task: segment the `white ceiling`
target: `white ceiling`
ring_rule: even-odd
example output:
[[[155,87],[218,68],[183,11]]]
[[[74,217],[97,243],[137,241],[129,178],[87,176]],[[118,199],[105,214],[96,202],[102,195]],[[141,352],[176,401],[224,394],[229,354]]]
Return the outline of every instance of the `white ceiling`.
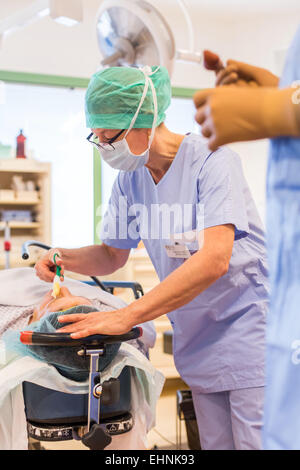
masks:
[[[269,12],[270,14],[278,12],[289,12],[292,10],[300,12],[300,0],[217,0],[185,0],[187,5],[190,5],[194,9],[209,11],[218,12],[219,14],[223,12],[227,14],[238,15],[252,13]],[[2,19],[22,8],[27,6],[35,0],[0,0],[0,19]],[[169,6],[173,10],[176,4],[176,0],[154,0],[148,0],[151,4],[151,1],[158,9],[160,5],[164,5],[164,9]],[[89,0],[84,0],[84,4],[85,8],[88,8]],[[94,9],[95,2],[91,2]],[[99,4],[100,6],[101,0],[99,0]],[[300,13],[299,15],[299,22],[300,20]]]
[[[227,11],[231,10],[233,14],[236,12],[240,13],[243,12],[268,12],[270,13],[278,11],[287,11],[291,9],[300,9],[300,4],[299,0],[185,0],[187,4],[189,4],[207,9],[221,11]],[[166,0],[160,0],[163,2]]]
[[[6,17],[27,6],[31,3],[32,3],[32,0],[8,0],[10,1],[4,0],[0,0],[0,18],[2,19]]]

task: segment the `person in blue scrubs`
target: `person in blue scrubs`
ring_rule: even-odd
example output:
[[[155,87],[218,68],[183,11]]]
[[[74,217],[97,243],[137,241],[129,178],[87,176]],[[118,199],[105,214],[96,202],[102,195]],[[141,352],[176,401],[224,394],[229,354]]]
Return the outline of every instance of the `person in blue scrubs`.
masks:
[[[212,153],[203,137],[195,134],[181,135],[171,132],[164,124],[165,112],[170,103],[171,89],[168,73],[162,66],[143,70],[118,67],[106,69],[94,75],[87,90],[86,101],[87,124],[97,139],[93,141],[103,159],[113,167],[121,170],[113,186],[110,203],[102,224],[102,244],[76,249],[57,248],[51,251],[35,266],[39,278],[52,282],[54,273],[53,254],[59,252],[61,268],[89,275],[104,275],[112,273],[126,263],[131,249],[143,241],[161,282],[143,297],[119,311],[60,317],[63,322],[73,322],[59,331],[72,333],[73,339],[99,333],[120,334],[141,323],[167,314],[174,331],[173,347],[175,363],[181,377],[191,387],[198,425],[202,449],[261,449],[261,431],[264,387],[265,319],[268,306],[267,273],[264,234],[258,213],[244,177],[239,156],[226,147]]]
[[[267,345],[266,384],[263,443],[265,449],[299,450],[300,446],[300,314],[300,130],[300,26],[287,55],[284,71],[278,87],[271,75],[264,70],[235,61],[228,61],[226,68],[218,74],[217,84],[231,84],[216,89],[200,91],[195,97],[195,102],[198,109],[196,117],[209,141],[210,148],[214,149],[225,143],[237,141],[271,137],[267,181],[267,240],[271,289],[270,310],[267,316]],[[224,128],[221,124],[221,114],[231,116]],[[247,86],[251,81],[251,89]]]

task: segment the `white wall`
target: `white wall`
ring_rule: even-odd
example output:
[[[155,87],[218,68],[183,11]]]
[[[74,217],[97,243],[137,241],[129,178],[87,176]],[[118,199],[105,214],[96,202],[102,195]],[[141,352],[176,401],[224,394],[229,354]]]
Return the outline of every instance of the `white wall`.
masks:
[[[300,26],[300,10],[292,11],[288,10],[282,14],[270,13],[259,16],[250,16],[240,21],[234,21],[234,29],[235,39],[232,51],[232,56],[238,57],[243,61],[247,61],[272,70],[276,73],[282,72],[277,70],[274,51],[287,50],[296,32],[298,26]]]

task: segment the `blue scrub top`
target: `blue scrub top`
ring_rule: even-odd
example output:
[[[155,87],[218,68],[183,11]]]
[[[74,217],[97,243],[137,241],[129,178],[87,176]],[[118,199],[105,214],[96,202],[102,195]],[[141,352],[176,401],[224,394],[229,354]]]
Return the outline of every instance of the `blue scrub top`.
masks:
[[[212,154],[201,136],[191,134],[185,137],[169,169],[159,183],[155,184],[148,169],[143,167],[133,172],[120,172],[114,184],[109,207],[103,221],[101,239],[109,246],[123,249],[135,248],[142,239],[161,282],[186,260],[167,257],[165,245],[170,243],[169,236],[198,229],[205,218],[203,228],[227,224],[235,225],[235,239],[228,273],[186,305],[168,314],[174,330],[173,348],[175,364],[184,381],[193,389],[205,393],[259,386],[264,385],[264,339],[268,293],[264,235],[261,222],[244,177],[239,156],[225,146]],[[176,205],[184,211],[185,207],[194,208],[186,217],[174,217],[167,237],[163,228],[159,210],[163,204]],[[129,217],[124,217],[124,199],[126,195]],[[192,243],[188,247],[191,253],[198,248]],[[122,230],[115,230],[115,224]]]
[[[300,138],[279,138],[272,141],[269,158],[267,189],[267,217],[268,251],[270,270],[271,296],[267,327],[267,380],[265,408],[264,447],[268,449],[300,449],[300,290]],[[279,87],[288,87],[298,80],[298,88],[295,88],[295,97],[300,105],[300,27],[289,50],[283,75]]]

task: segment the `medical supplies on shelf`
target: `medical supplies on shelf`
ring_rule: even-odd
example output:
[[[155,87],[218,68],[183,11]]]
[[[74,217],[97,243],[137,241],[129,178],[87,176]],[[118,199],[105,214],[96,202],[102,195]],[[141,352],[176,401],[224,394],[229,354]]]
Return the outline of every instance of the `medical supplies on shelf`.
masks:
[[[28,210],[20,210],[16,209],[18,210],[1,210],[0,213],[0,220],[6,222],[16,221],[19,222],[33,222],[34,220],[34,214],[32,211]]]
[[[4,201],[10,203],[15,201],[15,192],[11,189],[2,189],[1,187],[0,192],[0,202]]]
[[[39,162],[35,160],[19,158],[21,159],[8,159],[4,160],[0,159],[0,270],[5,266],[5,254],[2,250],[3,242],[3,230],[6,223],[8,223],[11,233],[12,248],[11,255],[11,267],[20,266],[20,251],[22,243],[30,238],[38,239],[45,243],[51,243],[51,208],[50,181],[51,165],[47,163]],[[33,254],[36,258],[32,258],[31,262],[26,264],[34,264],[38,258],[39,254],[38,248]],[[21,265],[26,265],[25,260]]]
[[[26,158],[25,146],[26,138],[23,134],[22,128],[20,131],[20,134],[18,135],[16,141],[17,139],[16,157],[19,158]]]
[[[12,189],[2,189],[1,187],[0,192],[0,203],[4,204],[19,203],[23,204],[38,203],[39,201],[39,195],[38,191],[16,191]]]
[[[13,175],[10,182],[6,183],[11,187],[8,188],[0,186],[0,203],[6,204],[11,203],[18,202],[23,204],[32,203],[39,203],[39,193],[36,183],[32,180],[24,180],[23,175]]]

